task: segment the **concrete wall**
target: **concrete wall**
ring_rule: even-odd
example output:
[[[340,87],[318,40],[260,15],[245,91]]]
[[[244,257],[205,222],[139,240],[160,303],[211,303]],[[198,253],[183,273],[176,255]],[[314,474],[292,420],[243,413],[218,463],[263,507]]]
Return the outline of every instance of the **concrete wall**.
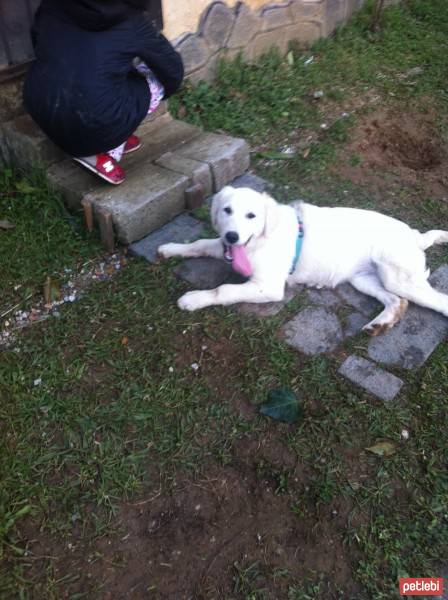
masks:
[[[162,0],[164,20],[164,33],[170,39],[174,39],[187,32],[195,32],[198,28],[200,19],[203,12],[210,4],[210,0],[190,0],[190,2],[179,2],[179,0]],[[250,8],[254,10],[258,9],[266,4],[266,0],[245,0],[245,4]],[[226,0],[225,4],[231,7],[235,6],[239,0]],[[277,4],[283,4],[288,0],[280,0]]]

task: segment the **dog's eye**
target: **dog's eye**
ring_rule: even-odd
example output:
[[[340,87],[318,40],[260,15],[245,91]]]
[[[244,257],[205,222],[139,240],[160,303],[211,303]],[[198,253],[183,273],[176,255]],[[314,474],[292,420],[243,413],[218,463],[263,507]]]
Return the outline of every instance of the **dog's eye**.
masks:
[[[229,207],[225,207],[224,210],[225,213],[229,215],[233,214],[232,213],[232,209]]]
[[[253,213],[251,212],[246,215],[246,216],[248,219],[252,219],[256,217],[257,216]]]

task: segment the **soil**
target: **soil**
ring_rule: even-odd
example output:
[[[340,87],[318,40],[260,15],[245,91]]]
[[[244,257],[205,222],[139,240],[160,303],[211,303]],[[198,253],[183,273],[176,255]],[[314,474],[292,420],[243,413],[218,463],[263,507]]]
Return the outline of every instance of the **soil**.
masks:
[[[211,461],[203,470],[203,475],[196,478],[179,475],[174,489],[168,494],[157,493],[121,506],[116,526],[119,533],[102,538],[91,546],[78,544],[75,535],[69,547],[61,548],[50,539],[31,545],[34,556],[51,555],[56,581],[69,573],[81,575],[77,581],[60,587],[60,598],[67,598],[101,585],[100,593],[91,595],[103,600],[160,598],[174,600],[201,599],[247,598],[250,591],[263,590],[268,598],[286,598],[292,581],[301,581],[315,572],[327,575],[332,585],[344,587],[348,598],[355,598],[358,591],[352,577],[356,556],[355,551],[343,543],[351,507],[335,502],[323,509],[315,507],[312,496],[305,501],[308,476],[293,454],[276,437],[274,433],[262,440],[243,439],[233,446],[231,462],[225,466]],[[295,515],[291,509],[291,489],[295,487],[303,515]],[[288,493],[284,493],[282,482],[286,476],[289,480]],[[43,568],[41,560],[34,568]],[[288,576],[282,579],[281,573],[286,571]]]
[[[436,116],[430,112],[426,113],[413,112],[397,114],[390,110],[378,109],[360,119],[351,136],[351,142],[345,146],[342,152],[343,162],[338,165],[338,173],[357,184],[372,185],[379,188],[390,187],[395,183],[402,187],[413,188],[418,195],[448,200],[448,141],[444,139],[435,126]]]

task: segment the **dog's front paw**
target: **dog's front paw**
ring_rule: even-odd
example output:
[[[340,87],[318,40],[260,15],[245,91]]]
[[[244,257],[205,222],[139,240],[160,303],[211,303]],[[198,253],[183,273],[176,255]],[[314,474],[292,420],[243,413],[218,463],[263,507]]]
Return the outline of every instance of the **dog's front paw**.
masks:
[[[180,297],[177,303],[179,308],[182,310],[194,311],[202,308],[211,304],[212,304],[210,297],[210,292],[206,291],[192,291],[187,293]]]
[[[177,248],[178,244],[172,243],[168,243],[162,245],[158,247],[157,252],[157,257],[160,259],[165,259],[170,258],[176,255]]]

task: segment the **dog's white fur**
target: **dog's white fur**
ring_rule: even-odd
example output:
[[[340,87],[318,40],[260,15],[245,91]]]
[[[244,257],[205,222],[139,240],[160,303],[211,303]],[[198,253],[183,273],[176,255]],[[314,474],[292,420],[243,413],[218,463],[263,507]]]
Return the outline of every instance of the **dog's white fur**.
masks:
[[[424,252],[430,245],[448,242],[448,232],[437,230],[421,233],[402,222],[376,212],[350,208],[325,208],[303,203],[288,206],[279,204],[269,196],[247,188],[234,188],[227,186],[213,198],[211,210],[212,223],[220,237],[216,239],[204,239],[188,244],[166,244],[159,247],[159,255],[164,258],[176,256],[188,257],[209,256],[223,259],[223,242],[227,232],[238,232],[240,243],[247,243],[246,251],[253,268],[253,274],[247,282],[240,284],[224,284],[215,289],[188,292],[179,299],[178,304],[181,309],[192,311],[212,305],[227,305],[240,302],[262,303],[283,300],[286,283],[333,287],[348,281],[358,290],[379,300],[386,307],[378,316],[363,328],[373,336],[393,326],[405,312],[409,301],[439,312],[448,317],[448,296],[437,291],[429,285]],[[303,222],[304,234],[302,250],[294,271],[290,273],[294,258],[296,246],[298,214]]]

